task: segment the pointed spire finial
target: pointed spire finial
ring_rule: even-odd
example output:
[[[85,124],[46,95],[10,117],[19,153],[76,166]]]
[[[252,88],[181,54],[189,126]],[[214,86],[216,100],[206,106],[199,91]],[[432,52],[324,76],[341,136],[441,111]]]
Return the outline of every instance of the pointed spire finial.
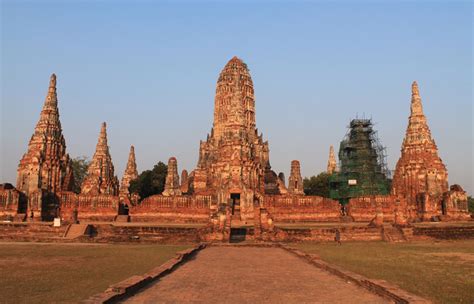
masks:
[[[135,158],[135,154],[134,147],[132,144],[130,148],[128,163],[127,164],[127,169],[130,166],[134,166],[136,172],[136,166],[135,162],[136,162]]]
[[[415,80],[412,84],[412,89],[411,108],[411,115],[424,115],[423,112],[422,102],[420,97],[418,85],[416,81]]]
[[[50,87],[54,87],[55,89],[56,85],[56,74],[53,73],[50,77]]]
[[[414,95],[419,96],[419,92],[418,85],[416,81],[413,81],[412,86],[412,95]]]
[[[99,138],[96,149],[104,150],[108,150],[107,137],[107,135],[106,122],[103,122],[101,126],[101,128]]]

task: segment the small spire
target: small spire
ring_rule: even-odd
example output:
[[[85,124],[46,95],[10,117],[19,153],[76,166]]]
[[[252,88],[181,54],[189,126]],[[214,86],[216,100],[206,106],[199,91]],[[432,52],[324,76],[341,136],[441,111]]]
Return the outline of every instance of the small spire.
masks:
[[[56,109],[57,107],[57,102],[56,83],[56,75],[53,73],[50,77],[50,81],[48,91],[44,105],[43,109]]]
[[[107,129],[106,122],[103,122],[101,126],[100,136],[101,138],[105,138],[106,140],[107,136]]]
[[[59,116],[58,103],[56,88],[56,74],[51,74],[49,86],[46,98],[45,98],[43,106],[38,123],[36,128],[41,128],[41,126],[46,127],[44,126],[51,125],[56,125],[60,128]]]
[[[52,88],[56,88],[56,74],[52,73],[54,74],[51,74],[50,79],[50,83],[49,87]]]
[[[138,173],[137,168],[135,156],[134,147],[135,146],[131,145],[128,160],[122,180],[120,186],[120,194],[122,197],[126,197],[130,194],[129,191],[130,182],[134,180],[138,177]]]
[[[135,162],[135,154],[134,147],[135,146],[131,145],[129,155],[128,163],[127,168],[129,164],[134,164]]]
[[[99,150],[108,150],[107,137],[107,129],[106,122],[103,122],[101,126],[101,128],[99,138],[96,149]]]
[[[411,108],[411,115],[424,115],[423,112],[422,102],[420,97],[418,85],[416,81],[415,80],[412,84],[412,89]]]
[[[119,183],[117,178],[114,174],[114,168],[110,154],[107,139],[106,123],[104,121],[101,126],[100,134],[98,140],[95,151],[88,169],[88,175],[83,182],[81,189],[81,193],[87,194],[88,193],[102,193],[114,195],[118,195]]]
[[[413,81],[412,86],[412,95],[414,95],[419,96],[419,90],[418,85],[416,81]]]
[[[330,174],[331,174],[337,171],[337,162],[336,160],[333,146],[331,145],[330,147],[328,163],[327,164],[327,173]]]

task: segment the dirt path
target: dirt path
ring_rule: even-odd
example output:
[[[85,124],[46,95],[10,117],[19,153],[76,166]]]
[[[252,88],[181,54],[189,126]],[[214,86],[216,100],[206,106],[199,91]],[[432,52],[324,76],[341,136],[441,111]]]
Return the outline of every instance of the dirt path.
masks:
[[[388,301],[315,267],[279,248],[237,247],[211,247],[200,251],[193,260],[187,262],[172,273],[128,300],[127,303],[388,303]]]

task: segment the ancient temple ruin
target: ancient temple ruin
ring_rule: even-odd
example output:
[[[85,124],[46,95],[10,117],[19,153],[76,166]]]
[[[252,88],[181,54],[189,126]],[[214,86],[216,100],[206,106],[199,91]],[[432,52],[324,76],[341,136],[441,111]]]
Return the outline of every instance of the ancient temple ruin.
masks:
[[[96,150],[89,166],[87,175],[82,184],[81,189],[81,194],[101,194],[118,195],[119,191],[119,182],[114,173],[114,168],[107,141],[107,135],[106,124],[104,121],[102,124],[100,133],[96,147]]]
[[[301,175],[300,165],[299,161],[295,160],[294,159],[291,163],[291,169],[288,184],[288,192],[291,194],[303,195],[304,194],[303,185],[303,179]]]
[[[182,194],[181,190],[181,186],[179,182],[179,177],[178,173],[177,160],[175,157],[171,157],[168,162],[168,167],[164,190],[163,192],[163,196],[171,196],[180,195]]]
[[[71,190],[74,182],[70,162],[69,156],[66,152],[66,145],[61,126],[59,115],[57,94],[56,87],[56,75],[52,74],[50,78],[49,88],[46,98],[33,134],[29,142],[27,151],[19,162],[16,189],[25,194],[28,198],[28,208],[34,217],[48,216],[44,213],[50,213],[49,216],[54,216],[55,210],[58,206],[58,203],[55,194],[61,191],[67,191]]]
[[[443,201],[443,197],[450,197],[446,194],[448,190],[448,174],[446,168],[438,154],[438,149],[431,135],[424,112],[417,82],[412,83],[412,89],[410,113],[406,134],[401,147],[401,156],[397,163],[393,179],[392,194],[399,197],[406,199],[412,218],[414,213],[418,213],[423,219],[427,220],[437,215],[443,214],[447,214],[446,206],[446,202]],[[455,187],[451,190],[454,191],[459,188]]]
[[[254,200],[261,200],[265,192],[264,180],[265,176],[265,170],[270,171],[269,150],[268,142],[263,140],[263,136],[258,134],[255,117],[255,103],[253,83],[246,64],[239,58],[233,57],[225,66],[218,78],[214,106],[214,120],[213,127],[206,141],[201,141],[200,145],[198,166],[194,171],[193,189],[196,194],[214,194],[219,202],[237,205],[243,218],[249,218],[253,217]],[[277,186],[275,177],[275,188]]]
[[[124,174],[121,181],[119,193],[122,198],[129,198],[130,192],[129,193],[130,182],[138,178],[138,174],[135,156],[135,153],[134,146],[131,146],[130,149],[128,160]]]
[[[418,220],[459,220],[468,218],[467,195],[460,185],[448,185],[446,168],[439,157],[423,112],[417,84],[413,82],[411,108],[408,126],[391,188],[385,160],[385,149],[379,144],[371,119],[355,119],[350,122],[349,131],[340,145],[338,167],[333,147],[330,148],[327,171],[330,175],[330,198],[305,195],[299,160],[293,160],[287,186],[283,173],[276,174],[270,165],[269,146],[256,127],[254,88],[247,64],[234,56],[225,66],[218,77],[215,97],[213,126],[205,141],[200,141],[198,166],[189,173],[183,169],[180,182],[177,159],[172,156],[169,160],[164,193],[138,199],[138,193],[129,193],[130,182],[138,177],[134,149],[132,145],[121,186],[115,174],[107,140],[106,123],[102,125],[95,152],[79,195],[70,191],[74,180],[59,119],[56,90],[56,75],[51,76],[49,91],[37,126],[18,168],[17,187],[7,186],[0,187],[0,218],[13,217],[19,221],[28,220],[50,220],[55,216],[67,221],[112,221],[194,223],[206,223],[205,238],[211,240],[228,240],[232,229],[249,229],[255,238],[276,237],[275,222],[336,222],[343,221],[370,222],[379,227],[386,221],[401,225]]]

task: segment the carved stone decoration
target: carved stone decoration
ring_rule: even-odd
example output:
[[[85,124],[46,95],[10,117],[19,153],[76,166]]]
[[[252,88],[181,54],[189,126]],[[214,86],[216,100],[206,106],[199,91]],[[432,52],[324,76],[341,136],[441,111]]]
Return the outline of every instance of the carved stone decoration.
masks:
[[[130,194],[129,191],[130,182],[138,178],[138,174],[136,162],[134,146],[132,145],[130,149],[128,160],[124,174],[121,181],[120,190],[120,196],[123,198],[129,197]]]
[[[51,197],[61,191],[70,191],[74,182],[73,174],[69,157],[66,151],[66,146],[59,117],[58,102],[56,88],[56,74],[51,74],[48,92],[41,112],[40,117],[33,134],[29,142],[27,151],[20,161],[17,172],[17,189],[27,195],[29,208],[31,212],[35,211],[35,216],[40,213],[42,204],[41,199],[44,193]],[[33,203],[35,197],[40,199],[39,203]]]
[[[119,182],[114,173],[114,168],[107,141],[106,123],[104,122],[102,125],[95,152],[89,166],[87,175],[84,180],[81,187],[81,194],[93,194],[95,195],[100,194],[119,195]]]
[[[413,82],[412,87],[411,110],[408,125],[401,149],[401,156],[397,163],[392,184],[392,194],[405,198],[408,205],[416,206],[418,202],[418,210],[426,220],[439,213],[443,193],[448,190],[448,174],[446,168],[438,154],[438,149],[433,139],[425,117],[417,83]]]
[[[300,170],[300,164],[298,160],[293,160],[291,163],[291,170],[289,179],[288,184],[288,193],[293,194],[300,195],[304,195],[303,185],[303,181]]]
[[[167,196],[182,195],[180,187],[178,171],[177,165],[177,161],[175,157],[171,157],[168,162],[168,167],[166,179],[165,184],[165,188],[162,194],[163,196]]]
[[[188,174],[187,170],[183,169],[181,175],[181,192],[184,194],[189,192],[189,183]]]
[[[327,173],[330,174],[331,174],[337,171],[337,163],[335,155],[333,146],[331,145],[330,147],[328,163],[327,164]]]
[[[213,127],[206,141],[201,141],[200,145],[198,166],[194,171],[192,190],[197,194],[209,194],[214,195],[219,203],[238,205],[239,214],[242,219],[254,217],[253,207],[255,197],[265,194],[265,172],[267,172],[268,181],[267,190],[275,192],[277,189],[269,161],[269,151],[268,142],[263,140],[263,135],[259,134],[256,128],[255,113],[255,103],[253,83],[247,65],[239,58],[233,57],[226,65],[220,74],[217,83],[214,108],[214,118]]]

